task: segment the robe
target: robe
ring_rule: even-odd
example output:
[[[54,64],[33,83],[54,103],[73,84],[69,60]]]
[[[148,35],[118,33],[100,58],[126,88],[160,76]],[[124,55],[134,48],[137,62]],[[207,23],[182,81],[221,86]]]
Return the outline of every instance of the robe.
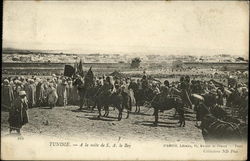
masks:
[[[13,130],[19,130],[20,132],[20,128],[27,123],[28,123],[28,115],[27,111],[28,107],[28,102],[26,97],[23,98],[19,97],[15,99],[12,107],[9,113],[9,120],[8,120],[10,125],[10,129]]]
[[[29,84],[28,87],[27,91],[28,89],[27,96],[29,108],[31,108],[35,106],[36,102],[35,103],[36,97],[36,89],[35,84]]]
[[[67,92],[66,85],[61,83],[61,85],[60,83],[57,87],[58,101],[59,102],[57,102],[59,106],[66,106],[67,104]]]
[[[54,107],[56,105],[58,98],[57,92],[55,88],[53,87],[47,89],[48,104],[50,107]]]
[[[12,102],[13,102],[14,98],[14,96],[12,88],[10,85],[3,85],[1,91],[1,95],[2,99],[0,100],[2,100],[1,107],[3,109],[10,110]]]
[[[43,84],[39,82],[36,87],[36,104],[39,108],[42,104],[42,103],[44,95],[44,89],[42,85]]]

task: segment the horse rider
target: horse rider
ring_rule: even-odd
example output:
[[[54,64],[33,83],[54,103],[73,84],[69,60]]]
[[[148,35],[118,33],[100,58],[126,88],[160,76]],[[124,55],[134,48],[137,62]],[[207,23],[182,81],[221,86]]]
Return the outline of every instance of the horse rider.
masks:
[[[159,88],[158,88],[156,83],[154,81],[152,84],[152,89],[154,94],[156,95],[160,94],[160,92]]]
[[[102,86],[101,86],[96,95],[99,96],[97,95],[104,94],[111,95],[113,89],[113,85],[112,84],[109,76],[108,75],[104,81],[104,85]]]

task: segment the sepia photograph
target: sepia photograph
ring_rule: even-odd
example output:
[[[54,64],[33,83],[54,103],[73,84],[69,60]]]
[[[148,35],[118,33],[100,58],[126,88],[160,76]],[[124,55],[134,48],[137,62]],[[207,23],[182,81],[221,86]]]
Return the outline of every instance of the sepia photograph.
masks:
[[[41,0],[21,1],[3,0],[3,9],[1,103],[1,159],[6,160],[164,160],[247,160],[248,126],[249,51],[249,1],[49,1]]]

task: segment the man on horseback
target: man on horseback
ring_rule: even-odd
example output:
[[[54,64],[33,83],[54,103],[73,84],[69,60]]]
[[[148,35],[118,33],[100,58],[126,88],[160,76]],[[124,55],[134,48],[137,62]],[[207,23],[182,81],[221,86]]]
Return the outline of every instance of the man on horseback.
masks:
[[[105,80],[102,82],[104,82],[103,86],[100,86],[102,87],[98,90],[97,95],[98,96],[99,95],[108,94],[106,95],[111,95],[111,93],[113,89],[114,86],[112,84],[109,76],[107,76]]]

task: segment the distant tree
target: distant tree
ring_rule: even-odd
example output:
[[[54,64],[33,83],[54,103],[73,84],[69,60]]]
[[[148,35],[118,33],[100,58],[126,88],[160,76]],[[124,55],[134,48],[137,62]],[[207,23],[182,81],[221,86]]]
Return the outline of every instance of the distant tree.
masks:
[[[244,61],[246,60],[242,57],[239,57],[235,60],[240,61]]]
[[[133,58],[131,62],[131,68],[139,68],[140,67],[141,59],[137,57],[135,58]]]

